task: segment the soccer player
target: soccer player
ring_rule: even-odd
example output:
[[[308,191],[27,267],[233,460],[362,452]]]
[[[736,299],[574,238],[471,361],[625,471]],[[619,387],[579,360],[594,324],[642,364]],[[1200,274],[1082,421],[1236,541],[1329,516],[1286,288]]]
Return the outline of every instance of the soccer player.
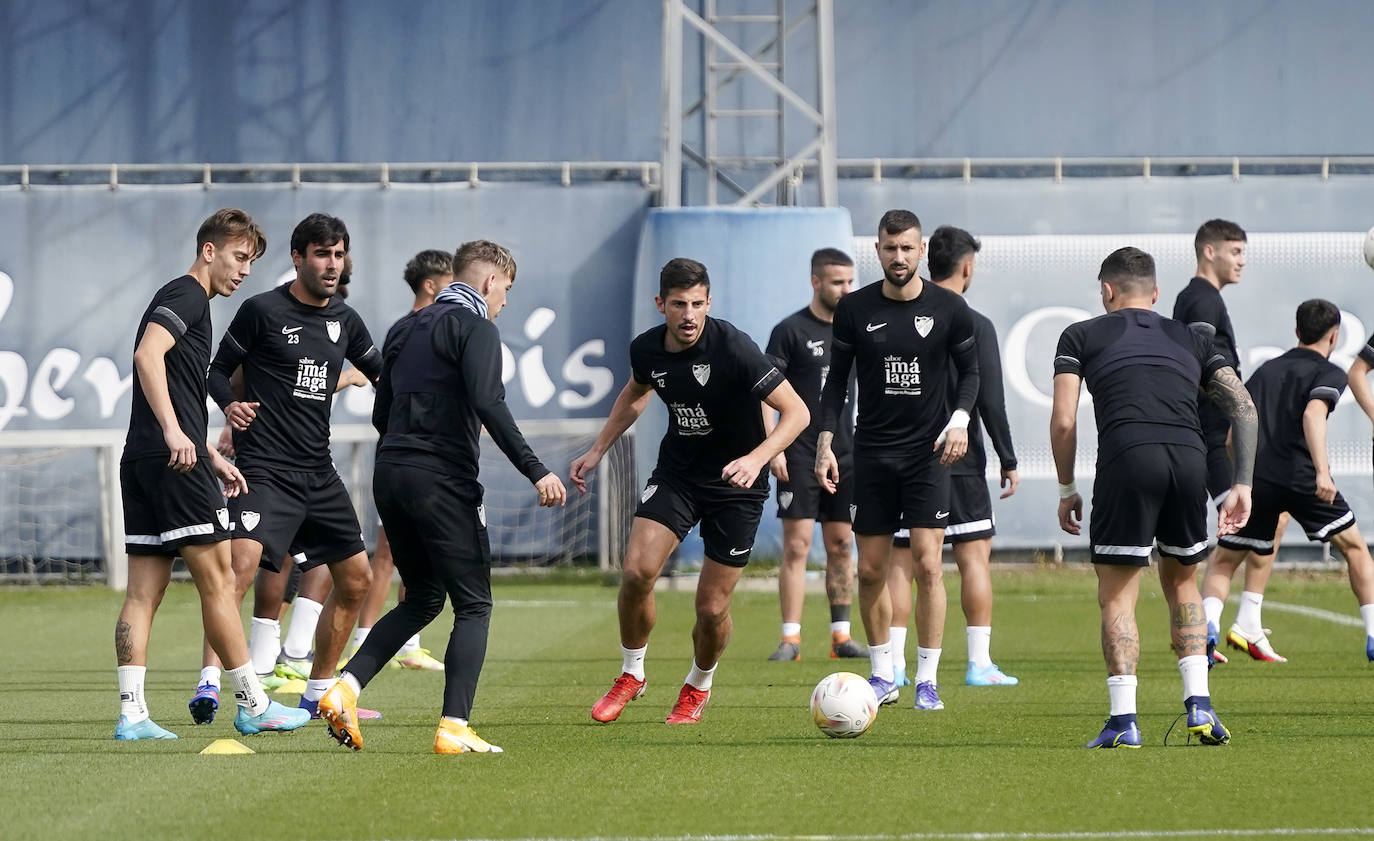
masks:
[[[987,456],[979,421],[985,423],[999,458],[1002,500],[1014,494],[1020,482],[1006,410],[997,334],[991,319],[972,309],[980,382],[977,402],[968,427],[968,453],[952,466],[948,524],[944,528],[944,542],[951,544],[961,580],[961,606],[965,617],[968,661],[964,683],[971,686],[1010,686],[1018,684],[1018,678],[1006,674],[990,659],[992,596],[990,572],[991,539],[995,532],[991,500],[985,478]],[[953,226],[940,226],[932,235],[927,246],[927,261],[933,283],[962,296],[971,284],[980,242],[967,231]],[[912,566],[906,553],[898,551],[889,583],[892,602],[891,637],[896,684],[900,687],[908,684],[905,672],[905,642],[911,603]],[[899,549],[910,543],[904,528],[893,543]],[[917,682],[934,677],[918,673]]]
[[[836,491],[839,469],[832,442],[840,422],[851,366],[857,370],[859,406],[854,442],[855,510],[853,529],[857,536],[860,609],[869,643],[872,684],[881,704],[898,700],[890,635],[892,608],[887,591],[894,533],[903,523],[911,529],[911,550],[918,588],[916,618],[920,659],[915,703],[916,709],[943,709],[936,680],[946,608],[941,559],[944,528],[950,515],[950,466],[967,453],[967,427],[980,385],[971,310],[959,295],[922,279],[915,273],[924,248],[919,218],[908,210],[890,210],[879,221],[877,252],[885,278],[842,298],[835,311],[831,371],[822,395],[823,423],[817,446],[816,474],[825,489]]]
[[[826,591],[830,606],[831,658],[866,657],[866,649],[850,638],[850,610],[854,585],[850,505],[852,501],[852,424],[847,411],[833,448],[841,462],[841,479],[835,494],[821,488],[814,475],[816,439],[820,431],[820,395],[830,368],[830,349],[834,311],[839,300],[851,291],[854,274],[853,260],[835,247],[815,250],[811,259],[812,302],[775,325],[765,351],[806,404],[812,420],[806,430],[782,453],[772,459],[770,469],[778,481],[778,517],[782,519],[783,553],[779,575],[779,593],[782,618],[782,640],[769,661],[795,661],[800,659],[801,621],[805,590],[805,573],[816,521],[820,519],[826,555]],[[776,417],[771,409],[765,409],[765,430],[771,429]]]
[[[1092,559],[1097,576],[1103,656],[1107,667],[1110,717],[1089,748],[1140,747],[1141,738],[1136,716],[1136,671],[1140,648],[1135,612],[1141,574],[1156,546],[1159,553],[1159,577],[1170,614],[1172,646],[1178,658],[1188,731],[1206,745],[1225,745],[1230,735],[1212,709],[1208,684],[1205,623],[1194,568],[1207,550],[1207,453],[1198,422],[1198,390],[1201,385],[1230,419],[1234,457],[1233,484],[1219,512],[1219,533],[1228,535],[1243,526],[1249,514],[1256,441],[1255,408],[1224,354],[1213,350],[1212,340],[1151,310],[1158,297],[1154,258],[1135,247],[1114,250],[1103,262],[1098,276],[1105,315],[1073,324],[1061,334],[1055,358],[1050,438],[1059,482],[1058,524],[1074,536],[1081,532],[1082,500],[1073,481],[1080,388],[1084,380],[1093,397],[1098,439],[1090,534]]]
[[[503,751],[476,734],[468,723],[486,650],[491,609],[490,556],[482,487],[478,480],[479,432],[484,426],[512,464],[533,483],[542,506],[560,506],[567,500],[564,485],[535,457],[505,405],[499,332],[492,321],[504,306],[517,271],[511,252],[496,243],[481,240],[462,244],[451,260],[455,280],[440,292],[435,302],[398,321],[387,337],[373,420],[380,434],[373,485],[377,507],[396,550],[396,563],[407,589],[402,601],[379,620],[318,707],[333,736],[343,745],[359,751],[363,743],[356,713],[357,695],[412,636],[436,618],[449,598],[456,617],[445,657],[445,696],[434,746],[436,754]]]
[[[1360,382],[1369,396],[1362,374],[1358,379],[1353,365],[1349,376],[1328,360],[1339,339],[1340,311],[1331,301],[1311,298],[1297,308],[1295,331],[1299,345],[1261,365],[1246,384],[1259,413],[1260,427],[1251,519],[1241,531],[1221,538],[1216,557],[1220,564],[1235,566],[1248,550],[1266,556],[1275,550],[1273,526],[1281,512],[1288,512],[1303,528],[1309,539],[1332,543],[1348,564],[1350,585],[1356,597],[1365,628],[1367,658],[1374,662],[1374,561],[1355,521],[1354,514],[1332,481],[1326,448],[1328,415],[1334,409],[1347,382]],[[1361,354],[1374,353],[1368,345]]]
[[[646,687],[645,660],[648,638],[657,618],[653,587],[671,553],[698,521],[706,553],[696,591],[692,665],[666,722],[670,724],[697,724],[710,697],[714,672],[731,633],[730,599],[749,557],[768,492],[767,465],[806,428],[810,417],[804,402],[748,335],[723,320],[710,318],[710,279],[705,266],[694,260],[676,257],[662,267],[656,303],[666,322],[635,337],[630,346],[631,378],[620,392],[594,445],[571,464],[571,482],[585,494],[588,476],[617,439],[640,417],[655,391],[668,407],[669,421],[656,464],[635,511],[618,599],[623,668],[609,691],[594,704],[591,715],[598,722],[614,722],[630,701],[643,695]],[[773,430],[766,433],[758,401],[781,413]]]
[[[1223,289],[1239,282],[1246,263],[1247,234],[1238,224],[1222,219],[1211,219],[1200,226],[1195,235],[1196,274],[1176,297],[1172,318],[1212,338],[1238,376],[1242,376],[1234,329],[1222,296]],[[1252,628],[1256,632],[1236,639],[1258,659],[1279,661],[1261,627],[1260,610],[1264,588],[1272,568],[1273,558],[1251,554],[1245,561],[1246,572],[1240,610],[1232,637],[1242,628]],[[1199,420],[1207,451],[1208,473],[1207,487],[1214,506],[1220,506],[1232,483],[1232,467],[1228,452],[1229,418],[1205,395],[1199,402]],[[1207,651],[1210,663],[1226,663],[1227,657],[1217,650],[1222,612],[1237,565],[1219,564],[1219,553],[1214,550],[1206,565],[1202,589],[1204,610],[1208,624]],[[1280,518],[1278,535],[1282,534],[1287,522],[1286,514]]]
[[[390,543],[383,525],[378,531],[376,548],[372,557],[372,583],[359,614],[357,625],[345,656],[345,660],[355,654],[382,613],[388,596],[395,567]],[[453,254],[437,249],[420,251],[404,266],[403,277],[414,296],[411,313],[416,312],[433,303],[438,293],[453,282]],[[406,669],[440,671],[444,670],[442,662],[432,657],[428,649],[422,648],[418,633],[404,643],[393,660],[394,664]],[[404,600],[406,586],[402,582],[397,601]]]
[[[341,219],[317,212],[303,219],[293,231],[290,246],[296,277],[291,282],[250,298],[240,307],[223,338],[207,376],[210,393],[236,431],[237,465],[249,481],[250,491],[232,500],[234,567],[242,595],[259,565],[276,574],[289,548],[296,547],[304,557],[303,571],[322,564],[328,565],[334,587],[322,607],[315,638],[315,656],[300,706],[312,712],[332,682],[335,667],[370,582],[370,569],[351,499],[331,460],[329,440],[330,403],[346,358],[372,382],[380,372],[381,358],[360,316],[335,295],[349,245],[348,231]],[[286,584],[277,575],[260,578],[278,585],[255,592],[254,620],[276,621]],[[279,652],[275,638],[255,634],[249,639],[256,669],[271,671]],[[242,365],[245,392],[240,400],[230,388],[229,375]]]
[[[216,476],[232,498],[248,491],[244,475],[208,446],[205,369],[209,362],[212,331],[209,298],[231,295],[250,272],[252,262],[264,253],[267,241],[255,222],[244,211],[225,207],[206,219],[197,233],[197,258],[187,273],[162,287],[154,296],[140,322],[135,341],[132,410],[120,474],[128,558],[128,591],[114,632],[121,711],[114,734],[117,740],[177,738],[150,719],[144,695],[148,644],[153,618],[168,585],[174,556],[182,556],[199,591],[205,635],[224,662],[240,664],[227,670],[238,707],[235,726],[243,734],[299,728],[309,716],[268,700],[252,668],[234,596],[234,579],[229,548],[229,518]]]

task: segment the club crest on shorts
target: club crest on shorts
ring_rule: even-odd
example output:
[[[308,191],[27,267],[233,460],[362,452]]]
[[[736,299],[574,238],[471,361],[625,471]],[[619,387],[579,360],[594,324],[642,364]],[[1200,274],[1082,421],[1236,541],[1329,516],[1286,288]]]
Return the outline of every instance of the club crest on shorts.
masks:
[[[240,518],[240,522],[247,531],[252,531],[260,521],[260,513],[251,511],[242,511]]]
[[[693,364],[692,369],[692,374],[701,386],[705,386],[710,377],[711,367],[709,363],[703,364]]]
[[[228,530],[229,526],[229,516],[228,509],[223,507],[216,510],[216,516],[220,525],[221,529]]]
[[[641,503],[647,502],[654,494],[659,489],[657,485],[650,484],[646,486],[641,496]]]
[[[476,511],[478,521],[481,527],[485,528],[487,526],[487,522],[484,504],[478,504]]]
[[[330,340],[337,343],[341,334],[341,323],[338,321],[326,321],[326,329]]]
[[[789,491],[783,491],[779,493],[779,503],[783,509],[790,509],[794,496],[793,492]]]
[[[914,326],[918,333],[922,338],[927,337],[933,328],[934,324],[934,320],[932,316],[914,316]]]

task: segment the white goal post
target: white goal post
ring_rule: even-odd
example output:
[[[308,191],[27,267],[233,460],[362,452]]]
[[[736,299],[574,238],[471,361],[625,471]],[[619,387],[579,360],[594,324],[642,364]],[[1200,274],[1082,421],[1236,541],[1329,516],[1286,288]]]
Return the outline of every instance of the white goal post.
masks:
[[[31,582],[104,580],[112,589],[123,590],[128,582],[118,465],[126,436],[123,429],[8,431],[0,433],[0,581]],[[528,569],[591,563],[602,569],[617,568],[623,560],[637,488],[632,430],[628,431],[599,464],[586,497],[571,488],[567,506],[559,509],[539,509],[530,483],[513,469],[484,431],[480,466],[494,566]],[[342,424],[332,426],[333,459],[353,499],[368,547],[375,545],[378,520],[372,503],[371,480],[377,433],[367,424]],[[571,460],[592,445],[604,419],[526,420],[518,425],[541,460],[565,480]],[[210,441],[218,439],[219,429],[212,429]]]

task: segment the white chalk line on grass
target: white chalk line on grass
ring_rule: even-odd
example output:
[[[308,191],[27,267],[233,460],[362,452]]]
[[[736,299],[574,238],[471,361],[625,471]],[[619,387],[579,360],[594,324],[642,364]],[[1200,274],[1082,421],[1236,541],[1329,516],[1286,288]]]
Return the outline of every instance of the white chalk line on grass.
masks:
[[[495,607],[504,608],[537,608],[560,607],[613,607],[616,603],[612,600],[589,601],[575,600],[560,600],[522,599],[520,600],[498,600],[494,602]]]
[[[1223,838],[1279,837],[1311,835],[1331,837],[1374,836],[1374,827],[1322,827],[1318,828],[1274,827],[1245,829],[1144,830],[1035,832],[982,832],[843,835],[817,834],[712,834],[691,835],[554,837],[510,839],[447,839],[447,841],[1054,841],[1059,838],[1068,841],[1086,841],[1122,839]]]
[[[1262,608],[1310,617],[1348,626],[1364,628],[1364,624],[1361,619],[1348,615],[1312,607],[1265,600]]]

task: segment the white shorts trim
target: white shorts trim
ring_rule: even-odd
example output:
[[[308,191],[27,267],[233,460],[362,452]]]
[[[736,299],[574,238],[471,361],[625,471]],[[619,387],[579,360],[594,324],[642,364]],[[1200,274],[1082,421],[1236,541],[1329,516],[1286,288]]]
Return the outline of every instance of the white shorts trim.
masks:
[[[126,535],[125,540],[126,544],[145,545],[161,545],[162,541],[161,537],[157,535]]]
[[[1343,516],[1323,527],[1309,536],[1314,539],[1324,540],[1335,530],[1345,525],[1353,520],[1354,516],[1353,511],[1347,511]]]
[[[1262,539],[1241,537],[1234,535],[1225,535],[1218,540],[1220,544],[1229,548],[1248,547],[1265,553],[1272,552],[1273,548],[1273,541]]]
[[[213,524],[206,523],[175,529],[167,532],[163,532],[160,536],[160,542],[165,543],[174,540],[189,536],[209,534],[214,533],[215,527]]]
[[[1141,557],[1148,557],[1153,549],[1152,545],[1142,546],[1114,545],[1094,545],[1091,550],[1095,553],[1103,555],[1117,555]]]
[[[982,519],[966,523],[957,524],[947,527],[944,531],[945,536],[954,536],[989,530],[993,528],[993,519]]]
[[[1208,543],[1206,539],[1187,547],[1180,547],[1168,545],[1157,541],[1157,545],[1161,553],[1177,557],[1190,557],[1197,554],[1206,549]]]

